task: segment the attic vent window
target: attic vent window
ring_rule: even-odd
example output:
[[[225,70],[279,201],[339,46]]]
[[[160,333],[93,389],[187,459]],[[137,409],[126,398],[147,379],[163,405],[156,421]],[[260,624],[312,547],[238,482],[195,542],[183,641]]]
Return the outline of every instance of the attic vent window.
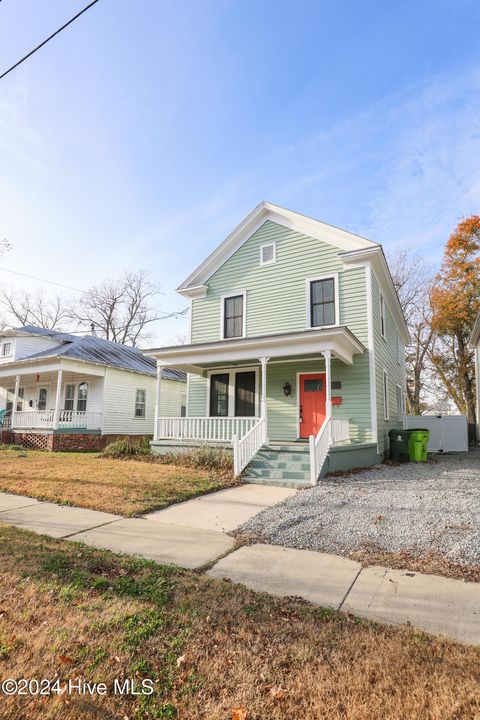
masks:
[[[276,262],[276,243],[269,243],[261,246],[260,249],[260,264],[263,265],[272,264]]]

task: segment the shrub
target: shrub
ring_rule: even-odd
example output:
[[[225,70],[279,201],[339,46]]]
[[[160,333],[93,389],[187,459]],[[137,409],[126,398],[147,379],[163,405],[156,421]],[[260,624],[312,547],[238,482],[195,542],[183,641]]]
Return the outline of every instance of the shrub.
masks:
[[[162,463],[194,468],[203,470],[214,471],[222,475],[229,476],[233,475],[233,454],[224,448],[204,445],[203,446],[176,453],[172,452],[158,456],[158,461]]]
[[[132,440],[129,436],[124,438],[119,438],[105,447],[102,453],[103,457],[114,458],[146,458],[151,457],[150,445],[147,436]]]

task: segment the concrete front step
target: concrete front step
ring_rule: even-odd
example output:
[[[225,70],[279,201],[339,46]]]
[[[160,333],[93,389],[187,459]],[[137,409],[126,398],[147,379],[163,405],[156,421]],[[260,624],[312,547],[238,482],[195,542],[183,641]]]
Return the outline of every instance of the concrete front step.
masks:
[[[262,447],[261,451],[266,451],[296,453],[302,453],[309,454],[309,447],[307,443],[287,444],[282,444],[268,443]]]
[[[265,485],[297,489],[311,486],[310,482],[302,480],[289,478],[254,477],[250,477],[247,473],[242,479],[247,483],[259,485]]]
[[[309,481],[309,471],[299,471],[276,469],[251,467],[251,465],[247,467],[247,472],[250,477],[260,477],[258,478],[266,477],[282,479],[287,478]]]
[[[271,469],[279,469],[297,471],[309,471],[310,467],[309,462],[295,461],[287,460],[278,462],[274,460],[264,460],[255,458],[251,463],[249,467]]]

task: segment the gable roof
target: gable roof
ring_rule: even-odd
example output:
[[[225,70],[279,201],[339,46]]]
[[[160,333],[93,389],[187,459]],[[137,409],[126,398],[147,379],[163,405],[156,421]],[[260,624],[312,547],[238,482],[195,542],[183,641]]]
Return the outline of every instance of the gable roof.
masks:
[[[177,289],[179,293],[189,297],[193,296],[224,263],[268,220],[303,234],[323,241],[344,251],[348,251],[380,247],[377,243],[355,234],[263,200],[254,210],[247,215],[225,239],[190,275]]]
[[[32,360],[53,357],[58,357],[92,363],[145,374],[155,376],[157,371],[156,360],[146,356],[138,349],[103,339],[93,335],[89,335],[77,337],[69,334],[37,328],[33,326],[28,326],[17,329],[18,334],[26,333],[35,335],[51,337],[61,341],[61,344],[30,355],[23,360]],[[182,381],[186,381],[186,374],[180,371],[162,368],[162,378]]]

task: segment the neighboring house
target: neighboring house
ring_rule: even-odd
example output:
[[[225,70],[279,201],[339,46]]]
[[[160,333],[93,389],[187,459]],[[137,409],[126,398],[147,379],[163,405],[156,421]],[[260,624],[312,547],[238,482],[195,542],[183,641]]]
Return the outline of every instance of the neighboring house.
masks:
[[[236,473],[247,467],[246,476],[268,482],[311,483],[327,470],[369,465],[383,459],[388,448],[388,430],[401,427],[405,406],[405,370],[404,349],[409,340],[407,327],[381,246],[356,235],[263,201],[179,287],[178,292],[191,300],[191,343],[145,351],[163,365],[188,372],[187,418],[164,418],[158,408],[153,449],[158,452],[190,442],[226,443],[233,446]]]
[[[474,349],[475,378],[476,396],[476,413],[477,435],[477,442],[480,442],[480,311],[474,324],[474,325],[470,339],[470,344]]]
[[[14,442],[30,447],[53,450],[99,449],[115,436],[152,435],[156,392],[156,363],[136,349],[102,339],[94,335],[77,337],[70,334],[29,326],[16,329],[0,331],[0,415],[4,417],[0,437],[5,442]],[[163,415],[181,415],[186,396],[186,375],[182,372],[164,368],[162,373],[165,389],[160,408]]]

